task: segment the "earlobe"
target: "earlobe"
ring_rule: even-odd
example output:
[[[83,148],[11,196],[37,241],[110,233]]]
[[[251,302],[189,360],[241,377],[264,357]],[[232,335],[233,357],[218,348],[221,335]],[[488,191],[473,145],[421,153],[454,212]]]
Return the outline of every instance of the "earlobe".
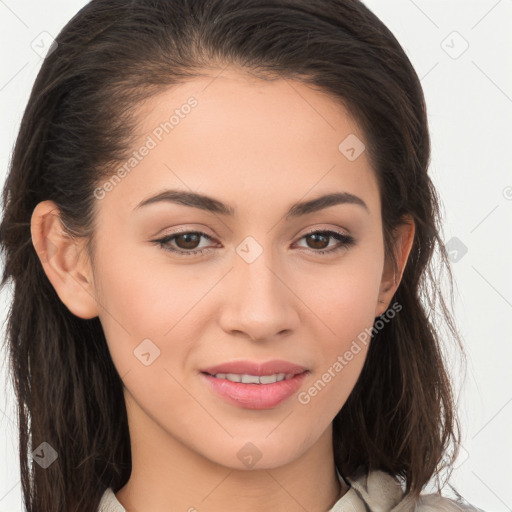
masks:
[[[82,249],[82,239],[76,239],[69,235],[63,227],[59,209],[53,201],[43,201],[36,205],[31,218],[31,232],[32,242],[46,274],[60,299],[73,314],[81,318],[88,319],[96,317],[99,313],[88,259]]]
[[[397,274],[394,270],[390,260],[386,259],[380,287],[378,303],[375,312],[376,317],[382,315],[386,310],[401,281],[404,270],[413,244],[415,232],[415,225],[414,220],[408,215],[404,218],[404,223],[395,228],[394,235],[395,242],[394,247],[397,263]]]

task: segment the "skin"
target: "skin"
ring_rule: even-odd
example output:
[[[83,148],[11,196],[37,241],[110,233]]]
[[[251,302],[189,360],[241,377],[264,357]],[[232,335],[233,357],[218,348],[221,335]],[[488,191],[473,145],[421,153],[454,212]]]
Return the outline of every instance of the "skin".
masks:
[[[364,142],[364,135],[344,109],[327,95],[292,80],[265,82],[232,67],[169,89],[139,106],[138,149],[157,126],[193,95],[199,103],[126,177],[95,204],[99,218],[94,267],[83,249],[83,241],[65,235],[56,205],[48,200],[37,205],[32,215],[32,238],[47,276],[70,311],[83,319],[99,316],[115,366],[123,380],[132,447],[133,470],[128,483],[115,495],[127,511],[199,510],[204,511],[327,511],[349,488],[336,477],[332,447],[332,421],[348,397],[360,373],[368,349],[366,345],[308,404],[298,402],[297,393],[272,409],[252,410],[229,404],[211,391],[200,376],[199,369],[222,362],[244,359],[259,361],[282,359],[301,365],[311,370],[298,392],[309,389],[390,304],[409,255],[414,235],[413,222],[398,228],[396,245],[399,273],[396,277],[384,255],[379,189],[365,150],[352,162],[337,147],[351,133]],[[194,191],[211,196],[237,209],[232,218],[167,201],[133,210],[140,201],[166,188]],[[369,211],[355,204],[340,204],[287,221],[284,216],[293,203],[344,190],[364,199]],[[182,228],[187,232],[201,231],[212,237],[168,242],[175,250],[212,249],[203,255],[180,257],[153,242]],[[334,230],[355,237],[355,245],[321,256],[314,251],[334,248],[340,243],[334,238],[315,239],[304,235],[310,230]],[[263,252],[250,264],[235,251],[247,235],[253,237]],[[158,357],[147,367],[133,353],[146,337],[161,351]],[[250,441],[262,457],[250,469],[236,454]]]

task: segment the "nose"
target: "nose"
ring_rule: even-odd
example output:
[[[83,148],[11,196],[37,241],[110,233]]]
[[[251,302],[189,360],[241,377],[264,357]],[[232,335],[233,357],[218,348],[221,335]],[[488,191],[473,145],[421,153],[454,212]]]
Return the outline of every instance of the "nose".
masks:
[[[297,329],[299,318],[297,307],[300,301],[293,293],[293,285],[290,273],[285,270],[272,259],[271,250],[264,250],[252,263],[235,253],[234,267],[226,278],[223,289],[221,301],[220,325],[224,331],[231,335],[244,335],[254,341],[262,341],[274,339],[278,336],[289,335]]]

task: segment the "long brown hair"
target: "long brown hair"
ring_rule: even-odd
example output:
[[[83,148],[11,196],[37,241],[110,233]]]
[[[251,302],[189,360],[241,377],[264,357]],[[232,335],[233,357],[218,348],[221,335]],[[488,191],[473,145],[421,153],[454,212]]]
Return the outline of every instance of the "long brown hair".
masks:
[[[13,280],[13,300],[7,323],[7,345],[18,408],[22,493],[28,512],[96,511],[103,490],[110,485],[116,493],[128,480],[131,470],[130,440],[121,379],[112,362],[99,318],[87,320],[74,316],[60,300],[43,269],[31,240],[30,219],[37,202],[54,200],[70,235],[87,239],[90,257],[94,254],[95,201],[94,190],[128,154],[135,126],[133,108],[143,99],[209,71],[233,64],[267,80],[283,78],[298,80],[326,93],[346,107],[362,129],[369,157],[379,182],[386,256],[393,258],[393,230],[409,214],[417,225],[413,246],[394,300],[403,309],[373,335],[364,366],[353,391],[333,422],[335,462],[344,476],[351,476],[359,469],[381,469],[404,480],[407,492],[415,494],[443,467],[450,445],[455,458],[460,434],[453,394],[443,358],[443,346],[451,336],[461,349],[461,340],[440,289],[443,268],[452,288],[452,276],[441,235],[440,205],[428,173],[430,144],[424,96],[415,69],[388,28],[360,0],[93,0],[72,18],[57,37],[55,50],[47,56],[36,79],[22,120],[3,193],[1,248],[6,259],[1,286]],[[46,441],[59,456],[46,470],[31,460],[31,452]],[[441,340],[441,320],[449,327]],[[436,247],[440,260],[434,266]]]

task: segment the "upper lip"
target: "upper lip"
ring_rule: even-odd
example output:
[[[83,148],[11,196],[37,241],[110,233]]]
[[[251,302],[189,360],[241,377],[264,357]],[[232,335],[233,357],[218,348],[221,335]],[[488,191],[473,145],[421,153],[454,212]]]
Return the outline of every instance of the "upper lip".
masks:
[[[306,367],[283,360],[273,360],[265,362],[253,362],[244,360],[228,362],[202,369],[201,371],[208,374],[213,375],[221,373],[245,374],[259,376],[264,376],[282,373],[295,375],[302,373],[307,370]]]

